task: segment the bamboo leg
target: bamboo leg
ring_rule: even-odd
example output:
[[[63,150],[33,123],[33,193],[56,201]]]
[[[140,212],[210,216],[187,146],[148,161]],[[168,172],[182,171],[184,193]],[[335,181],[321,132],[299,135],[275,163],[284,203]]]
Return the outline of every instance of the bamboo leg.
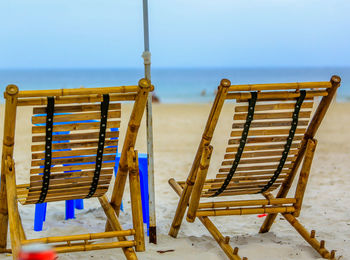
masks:
[[[285,198],[287,195],[291,187],[296,174],[306,150],[306,146],[308,139],[312,139],[315,135],[334,97],[336,93],[337,89],[340,85],[341,80],[339,76],[332,76],[330,81],[332,85],[332,88],[327,89],[328,95],[322,98],[322,99],[310,123],[303,140],[302,140],[299,153],[297,157],[290,175],[286,181],[281,187],[276,197],[277,198]],[[266,218],[263,224],[260,229],[260,233],[264,233],[269,231],[273,223],[277,216],[277,214],[269,214]]]
[[[293,214],[294,217],[299,217],[303,200],[304,195],[308,180],[312,162],[314,155],[317,143],[317,141],[315,140],[309,139],[306,150],[306,152],[302,168],[300,174],[296,191],[295,195],[296,201],[295,205],[294,206],[296,210]]]
[[[103,208],[108,220],[108,223],[110,223],[111,228],[116,231],[120,231],[123,229],[122,228],[116,215],[114,210],[108,201],[107,197],[108,196],[104,195],[103,196],[98,198],[102,207]],[[122,249],[125,255],[128,260],[137,260],[137,257],[132,247],[127,247]],[[126,237],[118,237],[119,242],[120,241],[127,241]]]
[[[238,250],[237,246],[234,250],[230,245],[229,242],[229,237],[224,237],[216,227],[210,220],[208,217],[198,217],[199,219],[208,230],[223,250],[229,259],[234,260],[241,260],[241,256],[240,258],[238,254]]]
[[[213,148],[212,146],[207,146],[203,149],[203,153],[200,162],[199,170],[198,170],[196,179],[192,193],[187,214],[187,221],[189,222],[193,222],[195,221],[196,213],[200,200],[200,198],[204,183],[206,179],[207,174],[211,156]]]
[[[2,155],[1,172],[0,195],[0,252],[5,252],[7,243],[8,221],[8,212],[6,183],[5,170],[5,162],[8,156],[12,157],[13,153],[14,141],[15,126],[16,118],[16,111],[18,91],[18,87],[14,85],[10,85],[6,87],[5,97],[6,101],[5,110],[4,129],[3,142]]]
[[[11,244],[13,259],[17,259],[17,256],[19,252],[21,244],[21,237],[22,235],[20,230],[20,226],[18,222],[19,218],[18,205],[16,187],[15,173],[14,164],[10,156],[5,163],[5,167],[7,195],[7,200],[9,216],[9,224],[10,228]]]
[[[130,187],[131,203],[132,209],[133,225],[136,232],[135,238],[136,242],[136,251],[141,252],[145,251],[145,243],[143,223],[142,207],[140,186],[139,173],[138,156],[137,151],[135,151],[131,148],[128,154],[129,176]]]
[[[227,93],[228,89],[231,84],[229,80],[223,79],[218,88],[218,92],[215,99],[208,118],[206,126],[193,163],[185,185],[181,195],[171,227],[169,233],[169,235],[173,237],[177,237],[189,200],[198,169],[200,157],[201,157],[204,146],[209,145],[211,140],[221,112],[222,107],[224,103]]]
[[[325,243],[323,240],[320,243],[315,237],[315,230],[310,233],[305,229],[293,215],[288,213],[283,213],[285,214],[282,214],[287,221],[291,224],[304,239],[325,259],[333,259],[335,260],[335,251],[330,252],[324,247]]]
[[[217,228],[215,226],[210,220],[208,217],[204,216],[200,217],[198,217],[203,224],[208,230],[224,251],[229,258],[230,259],[237,260],[241,259],[238,255],[238,248],[232,249],[232,248],[229,244],[229,237],[224,238]],[[183,188],[173,179],[170,179],[169,182],[170,185],[179,196],[181,196]],[[243,260],[248,260],[244,256]]]
[[[139,82],[139,89],[133,108],[130,118],[123,146],[119,164],[118,172],[115,181],[111,200],[111,204],[118,216],[119,214],[120,208],[125,186],[128,171],[127,158],[127,154],[130,148],[130,147],[134,147],[142,117],[145,109],[147,100],[148,94],[152,87],[149,80],[141,79]]]

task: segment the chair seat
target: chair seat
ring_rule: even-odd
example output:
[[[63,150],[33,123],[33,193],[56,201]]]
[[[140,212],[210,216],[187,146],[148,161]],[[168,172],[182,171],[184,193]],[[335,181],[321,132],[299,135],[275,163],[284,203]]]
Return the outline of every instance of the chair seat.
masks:
[[[52,185],[50,184],[47,196],[44,202],[49,202],[69,200],[76,199],[85,199],[90,190],[91,184],[91,180],[83,182],[82,181],[83,178],[68,178],[59,180],[59,184],[55,184],[54,180]],[[31,204],[35,204],[38,202],[42,187],[41,181],[37,182],[34,182],[30,184],[22,184],[16,186],[17,192],[17,196],[18,200],[22,205]],[[102,196],[107,192],[111,178],[111,174],[104,179],[100,180],[95,195],[94,193],[93,197],[98,197]]]
[[[267,183],[270,179],[262,180],[261,179],[255,180],[245,180],[243,177],[240,181],[233,178],[225,191],[217,196],[232,196],[239,195],[258,194]],[[200,197],[211,197],[221,186],[225,179],[207,179],[204,183],[203,189]],[[278,180],[270,187],[269,192],[279,187],[283,182],[283,180]],[[178,181],[178,184],[184,189],[185,181]]]

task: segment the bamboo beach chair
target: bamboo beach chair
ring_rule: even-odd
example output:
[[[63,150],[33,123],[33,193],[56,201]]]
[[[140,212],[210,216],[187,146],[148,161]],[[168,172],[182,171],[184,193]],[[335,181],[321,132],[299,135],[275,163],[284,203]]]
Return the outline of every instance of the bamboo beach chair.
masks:
[[[224,237],[208,217],[234,215],[261,214],[268,214],[260,230],[261,233],[268,232],[279,212],[324,259],[335,259],[335,251],[329,252],[325,247],[325,241],[319,242],[315,237],[315,231],[308,232],[299,222],[297,218],[300,214],[302,203],[317,142],[314,137],[340,84],[340,77],[334,75],[329,82],[317,82],[274,84],[242,85],[232,86],[229,80],[222,79],[191,169],[186,181],[168,180],[171,186],[180,197],[169,235],[176,237],[187,207],[187,222],[194,222],[196,217],[202,222],[226,254],[229,259],[241,259],[238,254],[238,248],[233,249],[229,244],[229,237]],[[223,162],[215,179],[206,179],[211,156],[213,148],[210,144],[225,100],[236,100],[234,121]],[[223,196],[245,195],[249,198],[251,194],[261,194],[265,199],[231,200],[216,199]],[[286,197],[302,163],[296,190],[294,196]],[[323,97],[310,120],[315,97]],[[208,202],[201,202],[207,198],[212,199]],[[276,196],[272,195],[273,189],[277,192]]]
[[[0,208],[0,253],[12,253],[15,260],[21,246],[32,243],[50,243],[57,253],[94,250],[113,248],[122,248],[127,259],[137,259],[134,249],[138,251],[145,251],[137,152],[134,148],[140,124],[145,109],[148,93],[154,89],[148,80],[142,78],[136,86],[27,91],[19,91],[17,86],[9,85],[4,93],[6,101],[1,173]],[[27,239],[21,221],[18,209],[18,201],[23,205],[75,199],[85,199],[94,197],[98,199],[107,217],[110,231],[100,233]],[[13,156],[17,106],[33,106],[32,129],[32,157],[30,173],[30,183],[16,186],[15,164]],[[126,132],[112,198],[110,203],[106,195],[113,173],[119,132],[110,129],[120,127],[121,107],[120,101],[134,101],[133,107]],[[121,202],[127,176],[129,176],[130,186],[133,227],[127,230],[123,230],[117,217],[115,202]],[[7,249],[7,236],[8,224],[10,229],[11,249]],[[118,241],[110,242],[96,241],[108,238],[117,238]],[[70,131],[70,133],[58,135],[53,134],[62,131]],[[54,142],[59,140],[70,141],[62,143]],[[134,237],[128,240],[128,236]]]

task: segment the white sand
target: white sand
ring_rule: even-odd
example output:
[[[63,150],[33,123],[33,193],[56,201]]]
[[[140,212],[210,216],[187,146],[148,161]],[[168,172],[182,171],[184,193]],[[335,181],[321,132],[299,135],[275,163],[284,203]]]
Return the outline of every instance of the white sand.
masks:
[[[155,171],[158,245],[147,244],[147,252],[137,253],[139,259],[199,259],[203,260],[226,259],[225,254],[198,220],[192,225],[184,221],[177,239],[173,239],[167,235],[178,200],[177,196],[167,183],[168,178],[185,179],[191,166],[210,108],[208,104],[182,105],[170,105],[163,104],[154,106]],[[337,104],[328,114],[317,135],[319,142],[304,202],[300,220],[309,229],[315,229],[317,237],[326,240],[326,246],[329,250],[336,249],[338,256],[344,256],[340,259],[350,259],[350,198],[348,191],[350,184],[350,150],[349,133],[350,117],[348,113],[350,104]],[[246,256],[250,259],[321,259],[318,255],[285,220],[278,217],[269,234],[259,234],[258,230],[264,220],[254,215],[249,216],[218,217],[213,221],[224,234],[231,237],[231,245],[240,247],[240,256]],[[85,209],[76,213],[76,219],[64,221],[64,202],[48,204],[48,213],[43,232],[33,232],[34,206],[20,206],[20,212],[28,238],[34,238],[44,235],[56,235],[77,234],[85,232],[100,232],[104,230],[105,217],[96,199],[85,200]],[[30,109],[20,109],[17,128],[15,156],[18,184],[27,182],[29,178],[31,136],[30,135]],[[228,104],[220,119],[213,142],[214,151],[209,175],[214,176],[223,156],[232,121],[232,108]],[[61,254],[59,259],[125,259],[121,249]],[[125,210],[120,219],[125,229],[131,227],[130,204],[128,189],[123,201]],[[140,130],[137,148],[141,153],[146,151],[145,132],[144,125]],[[126,114],[131,110],[129,106],[123,108],[123,118],[127,118]],[[156,251],[171,249],[176,251],[162,254]],[[121,131],[123,141],[126,122],[124,122]],[[0,259],[13,259],[9,256],[1,255]],[[1,110],[3,123],[3,106]]]

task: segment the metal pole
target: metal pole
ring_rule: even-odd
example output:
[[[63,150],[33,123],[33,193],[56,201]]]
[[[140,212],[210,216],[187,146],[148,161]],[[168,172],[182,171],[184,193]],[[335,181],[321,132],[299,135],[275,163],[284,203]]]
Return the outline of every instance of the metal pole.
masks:
[[[155,244],[157,243],[156,228],[155,198],[154,177],[154,166],[153,143],[153,134],[152,111],[152,95],[153,94],[149,93],[148,97],[146,113],[147,135],[147,142],[148,164],[148,176],[149,198],[149,242]],[[148,12],[148,0],[143,0],[143,14],[144,36],[144,51],[142,56],[144,60],[145,78],[151,80],[151,73],[150,69],[151,63],[151,55],[149,45],[149,35]]]

